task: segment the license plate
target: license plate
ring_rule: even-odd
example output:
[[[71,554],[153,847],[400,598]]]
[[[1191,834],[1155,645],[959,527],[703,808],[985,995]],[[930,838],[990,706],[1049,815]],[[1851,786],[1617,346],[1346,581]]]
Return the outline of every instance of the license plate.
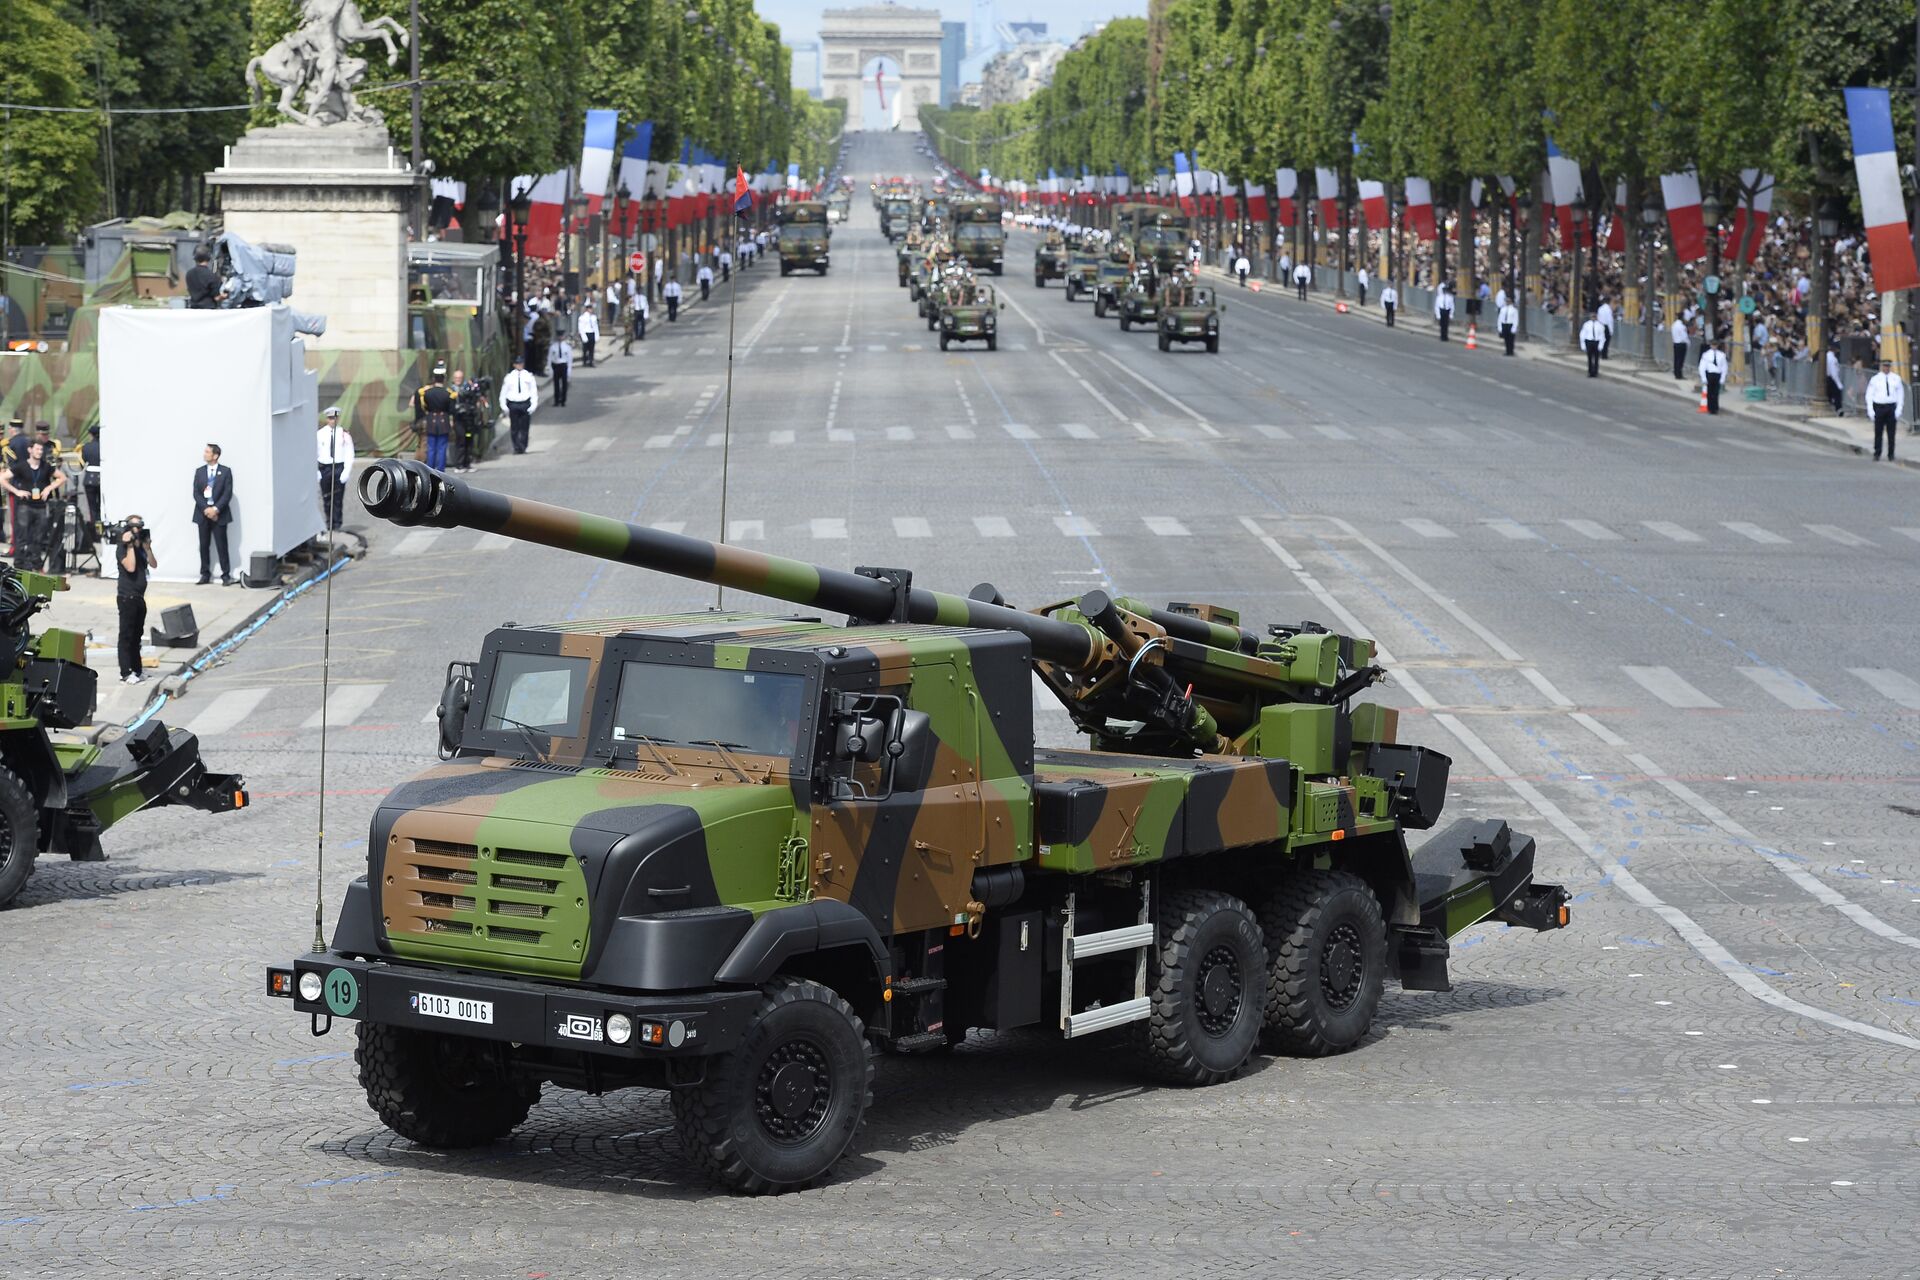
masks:
[[[492,1002],[447,996],[428,992],[416,992],[411,997],[412,1007],[419,1014],[452,1020],[491,1025],[494,1020]]]

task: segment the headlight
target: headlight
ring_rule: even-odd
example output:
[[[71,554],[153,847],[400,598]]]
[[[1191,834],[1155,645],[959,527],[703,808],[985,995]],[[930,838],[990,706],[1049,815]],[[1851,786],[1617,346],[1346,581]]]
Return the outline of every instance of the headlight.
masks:
[[[631,1041],[634,1029],[630,1016],[620,1013],[614,1013],[607,1017],[605,1027],[608,1040],[617,1045],[626,1045]]]
[[[298,981],[298,991],[301,999],[310,1002],[316,1002],[321,999],[323,992],[323,978],[318,972],[305,971],[300,974]]]

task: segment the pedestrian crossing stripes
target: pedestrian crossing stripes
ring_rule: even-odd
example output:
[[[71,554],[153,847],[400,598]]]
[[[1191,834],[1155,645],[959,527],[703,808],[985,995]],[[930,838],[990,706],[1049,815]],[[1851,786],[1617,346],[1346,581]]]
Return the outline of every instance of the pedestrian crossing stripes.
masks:
[[[1588,519],[1563,519],[1561,523],[1590,540],[1599,541],[1621,541],[1621,535],[1599,523]]]
[[[1423,518],[1407,518],[1400,522],[1414,532],[1425,538],[1434,539],[1449,539],[1457,536],[1454,532],[1432,520]]]
[[[1876,544],[1867,539],[1837,526],[1826,524],[1807,524],[1803,527],[1821,537],[1849,547],[1871,547]]]
[[[1908,527],[1896,527],[1891,531],[1920,543],[1920,528]]]
[[[583,447],[583,452],[601,452],[607,450],[614,442],[613,437],[595,437],[587,441]]]
[[[1538,539],[1539,535],[1529,528],[1509,518],[1495,518],[1481,521],[1487,528],[1510,540],[1519,540]]]
[[[1671,668],[1662,666],[1625,666],[1621,668],[1628,677],[1669,706],[1682,709],[1714,709],[1722,705],[1687,681]]]
[[[353,724],[376,703],[387,686],[383,683],[337,685],[328,695],[325,705],[325,722],[329,728],[344,728]],[[317,709],[301,724],[303,729],[319,729],[322,724],[322,712]]]
[[[1010,522],[1003,517],[993,516],[975,516],[973,522],[980,536],[990,538],[1013,538],[1015,534]]]
[[[1668,521],[1642,521],[1643,526],[1655,533],[1676,542],[1699,542],[1703,539],[1697,534],[1683,527]]]
[[[1752,681],[1763,690],[1790,708],[1797,710],[1838,710],[1837,706],[1792,675],[1773,667],[1739,667],[1739,673]]]
[[[1849,673],[1865,683],[1882,696],[1906,709],[1920,711],[1920,683],[1901,673],[1886,669],[1862,668],[1847,668]]]
[[[1721,522],[1723,527],[1754,542],[1764,545],[1779,545],[1789,543],[1789,539],[1754,524],[1746,522],[1732,521],[1734,522]]]
[[[410,530],[395,546],[394,554],[402,556],[415,556],[431,550],[444,534],[445,530],[430,528]]]
[[[905,539],[913,539],[930,538],[932,535],[929,521],[923,517],[894,517],[892,522],[896,536]]]
[[[230,731],[253,714],[271,690],[264,688],[228,690],[217,695],[186,727],[201,739]]]

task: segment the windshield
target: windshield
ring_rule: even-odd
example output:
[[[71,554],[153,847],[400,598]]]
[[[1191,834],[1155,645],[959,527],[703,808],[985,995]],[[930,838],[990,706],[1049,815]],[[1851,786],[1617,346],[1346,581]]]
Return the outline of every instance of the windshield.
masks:
[[[615,742],[645,737],[660,741],[694,744],[717,740],[731,749],[793,758],[799,753],[800,737],[807,714],[809,681],[806,676],[628,661],[623,663],[612,732]]]
[[[558,737],[577,737],[590,664],[587,658],[508,652],[502,652],[497,657],[482,729],[490,731],[518,731],[522,726]]]
[[[782,228],[778,236],[783,243],[790,242],[822,241],[827,239],[827,228],[822,224],[793,224]]]
[[[995,224],[990,222],[962,222],[954,231],[954,238],[962,240],[999,240],[1007,234]]]
[[[1187,239],[1185,231],[1176,228],[1154,227],[1143,230],[1140,239],[1150,245],[1183,245]]]
[[[909,212],[909,208],[906,202],[901,200],[887,202],[886,211],[890,216],[906,216]]]

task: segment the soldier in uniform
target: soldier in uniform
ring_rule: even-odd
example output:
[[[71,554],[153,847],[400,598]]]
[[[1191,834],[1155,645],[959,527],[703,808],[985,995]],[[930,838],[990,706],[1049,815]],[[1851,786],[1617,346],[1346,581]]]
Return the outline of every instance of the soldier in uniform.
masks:
[[[439,470],[446,469],[449,439],[453,428],[454,397],[446,387],[446,370],[444,365],[435,365],[431,382],[416,394],[414,426],[416,433],[424,433],[426,450],[424,459],[429,467]]]

